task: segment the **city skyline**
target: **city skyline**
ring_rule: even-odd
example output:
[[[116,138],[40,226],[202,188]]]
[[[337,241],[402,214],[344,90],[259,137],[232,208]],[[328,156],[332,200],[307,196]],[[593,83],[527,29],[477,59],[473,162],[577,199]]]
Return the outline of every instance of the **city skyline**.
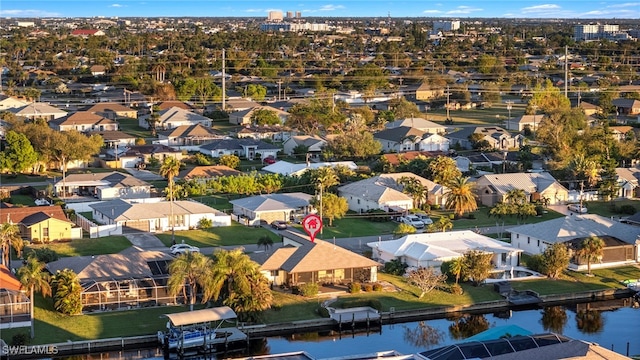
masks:
[[[357,0],[329,1],[282,1],[276,2],[250,1],[160,0],[93,0],[89,2],[77,0],[45,1],[3,0],[0,15],[5,18],[78,17],[256,17],[267,17],[268,11],[299,12],[305,17],[432,17],[458,19],[471,18],[545,18],[590,19],[633,19],[640,18],[640,2],[626,1],[580,1],[572,0],[550,1],[537,1],[523,0],[507,2],[498,0],[486,1],[383,1],[379,0],[367,1]]]

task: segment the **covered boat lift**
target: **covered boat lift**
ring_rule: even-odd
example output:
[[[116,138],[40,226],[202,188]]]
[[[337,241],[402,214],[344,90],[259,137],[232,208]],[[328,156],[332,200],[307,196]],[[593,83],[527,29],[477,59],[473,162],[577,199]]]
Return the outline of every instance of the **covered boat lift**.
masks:
[[[197,347],[207,351],[219,344],[224,344],[226,348],[230,342],[244,341],[248,339],[247,335],[234,327],[220,329],[225,321],[238,318],[236,314],[229,306],[218,307],[172,314],[164,314],[169,320],[167,325],[168,329],[167,333],[158,332],[159,341],[163,344],[165,351],[175,350],[179,353],[183,353],[185,349]]]

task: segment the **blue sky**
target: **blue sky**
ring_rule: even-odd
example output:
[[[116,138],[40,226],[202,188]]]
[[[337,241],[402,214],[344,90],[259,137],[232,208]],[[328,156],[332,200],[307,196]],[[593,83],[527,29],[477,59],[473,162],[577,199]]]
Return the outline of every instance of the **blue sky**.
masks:
[[[81,17],[104,16],[108,17],[161,16],[199,16],[266,17],[269,10],[294,11],[301,11],[303,17],[386,17],[389,12],[392,17],[441,17],[462,19],[472,17],[528,18],[640,18],[640,1],[626,0],[610,1],[587,0],[537,1],[523,0],[451,1],[415,0],[401,1],[385,0],[287,1],[165,0],[53,0],[0,0],[0,17]]]

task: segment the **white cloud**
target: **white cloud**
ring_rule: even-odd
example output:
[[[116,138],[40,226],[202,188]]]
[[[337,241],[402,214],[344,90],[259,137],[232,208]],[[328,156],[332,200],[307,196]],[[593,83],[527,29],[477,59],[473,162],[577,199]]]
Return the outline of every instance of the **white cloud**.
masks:
[[[627,3],[617,4],[606,6],[609,8],[614,8],[633,7],[640,7],[640,2],[636,2],[634,3]]]
[[[522,7],[521,12],[525,14],[536,13],[546,13],[559,10],[562,8],[558,5],[554,4],[542,4],[544,5],[539,5],[528,7],[523,8]]]
[[[52,12],[34,9],[5,9],[0,11],[0,16],[13,17],[52,17],[61,16],[61,14],[59,13]]]
[[[125,7],[121,4],[118,4],[116,3],[111,5],[108,7],[118,8]]]
[[[268,10],[260,9],[256,9],[250,8],[252,9],[246,9],[245,12],[252,13],[262,13]]]
[[[448,11],[445,13],[449,15],[462,14],[470,14],[470,13],[482,11],[484,9],[479,8],[475,8],[467,6],[459,6],[453,10]]]
[[[342,9],[346,8],[342,5],[338,5],[328,4],[329,5],[325,5],[319,8],[318,11],[333,11]]]
[[[426,14],[440,14],[443,12],[439,10],[424,10],[423,13]]]

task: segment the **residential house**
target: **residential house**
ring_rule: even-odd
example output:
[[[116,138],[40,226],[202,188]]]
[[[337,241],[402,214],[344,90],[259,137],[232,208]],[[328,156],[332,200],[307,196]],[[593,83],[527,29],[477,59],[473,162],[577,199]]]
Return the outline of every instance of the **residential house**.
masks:
[[[61,118],[68,115],[68,113],[55,107],[45,103],[35,102],[36,103],[31,103],[21,107],[8,109],[18,117],[20,117],[31,120],[40,119],[47,121],[55,119]]]
[[[106,67],[103,65],[94,65],[90,67],[90,71],[93,77],[94,76],[101,76],[106,74]]]
[[[132,232],[164,232],[172,229],[183,230],[198,228],[201,219],[210,219],[215,227],[231,225],[231,216],[196,201],[179,200],[171,202],[166,201],[143,203],[137,203],[130,200],[116,199],[88,205],[92,208],[92,216],[96,222],[104,224],[114,224],[121,228],[123,233]]]
[[[136,137],[118,130],[116,131],[89,131],[86,135],[98,135],[102,137],[106,148],[114,148],[131,146],[135,146]]]
[[[187,181],[190,180],[195,180],[200,179],[204,180],[212,178],[222,177],[227,176],[236,176],[244,174],[242,172],[224,165],[213,165],[211,166],[198,166],[188,169],[180,171],[177,177],[175,178],[180,179]]]
[[[252,138],[258,140],[263,140],[267,139],[276,142],[284,142],[297,133],[296,131],[286,127],[282,126],[246,126],[236,132],[235,136],[239,138]]]
[[[297,215],[305,215],[311,212],[312,208],[310,203],[313,197],[312,195],[298,192],[293,193],[271,194],[265,194],[229,201],[233,206],[233,214],[236,215],[238,221],[247,225],[255,225],[263,222],[270,223],[275,220],[289,221]]]
[[[410,267],[429,267],[439,271],[442,263],[463,257],[465,253],[475,250],[492,254],[492,263],[495,268],[509,268],[518,266],[519,256],[524,251],[505,242],[493,239],[469,230],[457,231],[414,234],[406,235],[398,239],[385,241],[379,241],[366,243],[372,250],[372,258],[385,263],[394,260],[398,260]]]
[[[231,113],[240,111],[244,111],[256,107],[261,106],[260,103],[253,101],[249,99],[239,98],[232,98],[226,100],[225,107],[226,111]]]
[[[292,231],[285,230],[281,232],[283,239],[283,246],[271,251],[249,253],[250,258],[259,264],[262,272],[274,286],[280,286],[293,287],[302,285],[306,283],[331,284],[348,284],[353,282],[368,283],[373,283],[377,281],[378,263],[370,259],[325,241],[317,239],[312,243],[308,237]]]
[[[66,131],[75,130],[80,132],[101,131],[118,131],[118,123],[115,121],[94,113],[86,111],[78,111],[61,118],[49,121],[49,126],[55,130],[60,131]]]
[[[472,134],[478,134],[480,135],[473,135],[480,141],[486,140],[490,146],[497,149],[504,150],[511,148],[520,148],[524,143],[525,137],[520,134],[512,134],[502,128],[494,126],[477,126],[473,127],[466,127],[454,132],[445,135],[445,137],[451,141],[450,145],[452,146],[457,145],[466,149],[473,149]]]
[[[84,196],[101,200],[120,199],[133,199],[150,198],[151,185],[144,181],[136,178],[131,175],[114,171],[109,173],[70,174],[54,184],[54,191],[57,196],[65,197],[80,197]]]
[[[511,244],[515,247],[523,250],[528,254],[542,254],[548,246],[558,243],[564,243],[576,250],[584,239],[593,236],[600,237],[605,243],[602,260],[591,264],[592,268],[621,265],[640,261],[640,257],[638,237],[640,236],[640,227],[627,224],[609,218],[593,214],[571,215],[542,222],[517,226],[507,230],[511,235]],[[581,270],[586,269],[586,260],[574,256],[570,268]]]
[[[11,96],[7,96],[2,94],[0,94],[0,111],[5,111],[11,109],[20,108],[25,106],[31,103],[31,102],[23,98],[19,98]]]
[[[265,172],[279,174],[287,176],[299,176],[310,169],[317,169],[323,167],[336,167],[340,166],[345,167],[351,170],[355,170],[359,167],[352,161],[331,162],[319,162],[297,163],[292,163],[281,160],[260,169]]]
[[[25,292],[20,282],[11,271],[11,270],[4,265],[0,265],[0,330],[23,327],[27,327],[31,325],[30,316],[30,301]]]
[[[80,295],[83,313],[90,313],[95,311],[124,310],[141,307],[171,305],[176,303],[176,297],[169,294],[166,283],[169,277],[168,270],[168,265],[174,258],[166,252],[158,251],[145,251],[136,247],[130,247],[117,254],[104,254],[85,256],[64,257],[52,262],[47,263],[47,270],[54,274],[59,270],[70,269],[76,273],[83,289]]]
[[[267,157],[277,158],[277,154],[280,149],[278,146],[258,140],[243,138],[245,139],[222,139],[214,140],[207,144],[200,146],[199,151],[204,154],[216,158],[225,155],[235,155],[241,158],[252,160],[256,158],[263,159]]]
[[[139,145],[131,146],[118,153],[118,156],[114,159],[118,161],[117,168],[134,168],[138,167],[142,164],[149,164],[152,157],[161,163],[166,157],[174,157],[178,160],[182,160],[185,156],[181,151],[165,145],[159,144],[148,144],[146,145]]]
[[[524,115],[514,118],[506,120],[506,129],[508,130],[521,132],[528,128],[532,131],[535,131],[543,120],[545,115],[539,114],[534,114],[532,115]]]
[[[419,117],[415,118],[411,117],[411,118],[400,119],[389,122],[385,124],[385,128],[389,129],[393,128],[402,127],[409,127],[417,129],[426,133],[433,134],[443,134],[447,132],[447,127],[433,122]]]
[[[82,229],[75,227],[74,223],[67,219],[66,215],[61,206],[51,206],[19,207],[15,206],[0,210],[0,223],[10,222],[18,225],[20,232],[22,238],[32,242],[48,242],[52,241],[76,239],[82,238]]]
[[[613,100],[612,103],[616,108],[616,112],[621,115],[625,115],[629,116],[640,115],[640,100],[633,99],[629,98],[619,98]]]
[[[617,178],[618,198],[626,198],[630,199],[640,197],[639,178],[640,180],[640,169],[636,168],[616,168],[615,170]]]
[[[618,141],[625,141],[630,138],[635,140],[635,136],[634,129],[632,126],[610,126],[609,129],[613,138],[617,140]]]
[[[299,146],[303,146],[307,149],[310,159],[318,160],[321,158],[321,154],[324,147],[328,141],[316,135],[295,135],[297,136],[292,136],[283,143],[283,150],[284,154],[292,156],[302,156],[302,154],[294,154],[294,150]]]
[[[159,112],[160,116],[156,125],[157,129],[172,129],[181,126],[185,126],[200,125],[206,127],[211,127],[212,121],[211,119],[195,112],[183,109],[179,107],[173,107]],[[147,121],[147,117],[140,117],[138,126],[148,129],[150,124]]]
[[[450,141],[441,135],[424,132],[415,128],[403,126],[383,130],[374,134],[374,139],[380,143],[384,152],[424,151],[430,151],[445,152],[449,150]]]
[[[581,101],[578,107],[583,110],[584,114],[587,116],[593,116],[598,114],[602,112],[600,107],[596,105],[589,103],[590,102]]]
[[[475,180],[475,191],[481,203],[486,206],[493,206],[497,203],[506,201],[506,195],[510,190],[519,189],[525,192],[528,201],[535,201],[545,199],[551,204],[563,204],[568,200],[569,194],[568,190],[547,172],[536,172],[534,173],[517,173],[495,174],[489,174],[481,176]]]
[[[196,109],[195,108],[194,106],[186,102],[180,101],[165,101],[161,102],[156,105],[159,110],[167,110],[173,107],[176,107],[181,108],[188,111],[192,111]]]
[[[199,146],[225,137],[213,131],[210,127],[206,127],[199,124],[194,125],[183,125],[158,132],[158,139],[153,142],[169,146]]]
[[[402,192],[403,186],[397,182],[402,178],[406,177],[416,179],[427,189],[427,193],[426,198],[422,200],[434,206],[440,207],[445,204],[446,198],[447,188],[422,177],[409,172],[382,174],[341,186],[338,189],[338,194],[346,199],[349,205],[349,210],[355,211],[360,213],[375,209],[381,209],[387,211],[399,211],[403,212],[414,207],[414,199],[408,194]]]
[[[131,108],[118,103],[110,102],[102,102],[96,104],[89,107],[86,111],[95,113],[102,116],[112,120],[115,120],[119,118],[126,118],[137,119],[138,115],[137,110]]]
[[[280,120],[280,124],[285,124],[288,118],[289,113],[274,107],[268,106],[255,106],[248,109],[243,110],[230,113],[229,116],[229,121],[231,124],[242,125],[253,125],[255,122],[251,120],[253,115],[256,111],[261,110],[270,111],[276,114]]]
[[[91,36],[104,36],[106,35],[104,31],[97,29],[75,29],[71,32],[71,36],[75,36],[80,37],[87,38]]]
[[[381,160],[390,166],[395,167],[399,165],[404,162],[409,162],[414,159],[422,157],[427,158],[435,157],[445,155],[444,153],[440,152],[416,151],[407,151],[400,153],[387,153],[381,155]]]
[[[462,172],[469,171],[470,168],[477,169],[481,169],[487,171],[502,172],[505,165],[515,166],[520,162],[520,151],[505,151],[503,152],[468,152],[463,156],[457,156],[456,160],[459,164],[463,158],[466,159],[467,169]],[[532,154],[532,160],[534,169],[541,168],[542,164],[538,156]]]
[[[427,83],[423,83],[416,91],[416,100],[430,100],[444,96],[445,94],[444,88],[440,87],[435,87]]]

